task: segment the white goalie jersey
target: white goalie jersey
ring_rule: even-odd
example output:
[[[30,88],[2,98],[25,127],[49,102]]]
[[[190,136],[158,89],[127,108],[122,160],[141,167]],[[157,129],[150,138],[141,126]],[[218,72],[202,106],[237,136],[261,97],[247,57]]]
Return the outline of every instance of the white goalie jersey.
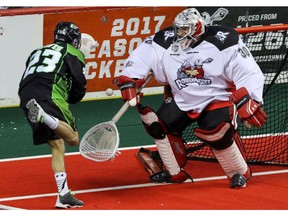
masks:
[[[160,31],[153,36],[146,39],[138,48],[134,50],[126,61],[124,71],[120,74],[133,78],[143,78],[147,75],[149,71],[153,70],[156,80],[163,84],[169,84],[177,104],[182,111],[193,111],[195,113],[201,113],[208,104],[215,103],[222,101],[228,101],[232,91],[245,86],[251,97],[258,102],[263,103],[262,94],[264,82],[264,75],[251,54],[234,29],[222,26],[209,26],[203,36],[203,39],[187,49],[184,52],[179,45],[173,43],[174,32],[172,26]]]

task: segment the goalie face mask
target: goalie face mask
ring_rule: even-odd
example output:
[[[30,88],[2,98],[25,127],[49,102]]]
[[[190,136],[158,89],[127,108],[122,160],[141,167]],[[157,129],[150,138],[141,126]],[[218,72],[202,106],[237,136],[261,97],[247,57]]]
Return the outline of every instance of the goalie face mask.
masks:
[[[174,39],[173,44],[178,44],[181,46],[182,50],[186,50],[189,47],[197,42],[202,34],[204,34],[205,30],[204,20],[198,11],[194,8],[190,8],[185,10],[180,13],[175,17],[173,25],[174,29]]]
[[[78,27],[75,23],[71,22],[59,22],[56,26],[54,32],[54,42],[64,42],[70,44],[76,48],[77,49],[79,49],[81,45],[81,33]]]

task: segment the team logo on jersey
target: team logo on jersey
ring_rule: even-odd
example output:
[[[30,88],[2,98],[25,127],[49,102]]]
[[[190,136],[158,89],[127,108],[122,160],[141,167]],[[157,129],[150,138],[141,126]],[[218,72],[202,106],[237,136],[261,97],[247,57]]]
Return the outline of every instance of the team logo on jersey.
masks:
[[[212,58],[208,58],[205,60],[198,59],[192,64],[191,64],[187,61],[184,62],[178,70],[177,73],[177,78],[175,82],[177,86],[180,90],[186,87],[190,84],[192,83],[196,83],[200,86],[201,85],[211,85],[212,81],[206,75],[205,77],[205,72],[202,65],[210,63],[214,60]]]
[[[168,38],[173,37],[174,37],[174,31],[172,30],[168,31],[165,31],[164,34],[164,38],[166,42],[168,39]]]
[[[224,43],[225,40],[229,34],[229,32],[224,32],[218,31],[216,35],[214,36],[223,43]]]

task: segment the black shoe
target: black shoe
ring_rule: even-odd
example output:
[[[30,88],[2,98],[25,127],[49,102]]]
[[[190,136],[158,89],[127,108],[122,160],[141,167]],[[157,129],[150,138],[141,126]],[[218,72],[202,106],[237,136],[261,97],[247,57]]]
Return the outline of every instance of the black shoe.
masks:
[[[233,175],[233,176],[230,181],[230,188],[242,188],[246,187],[246,177],[240,174],[237,174]]]
[[[171,176],[169,172],[170,171],[164,170],[163,170],[159,172],[154,174],[149,177],[152,181],[158,183],[162,183],[166,182],[167,183],[171,183]]]
[[[58,195],[55,206],[57,208],[71,208],[82,207],[84,204],[84,202],[74,197],[74,193],[73,195],[71,192],[70,190],[69,192],[62,196],[60,195]]]

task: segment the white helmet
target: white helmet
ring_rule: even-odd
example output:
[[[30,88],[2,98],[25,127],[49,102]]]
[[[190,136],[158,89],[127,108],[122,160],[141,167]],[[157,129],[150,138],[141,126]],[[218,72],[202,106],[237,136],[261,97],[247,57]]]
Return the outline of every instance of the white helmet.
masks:
[[[173,23],[175,36],[174,43],[180,43],[181,46],[183,50],[187,49],[191,44],[193,44],[198,41],[200,37],[205,31],[205,26],[203,17],[200,14],[197,9],[193,8],[190,8],[183,11],[176,16]]]

